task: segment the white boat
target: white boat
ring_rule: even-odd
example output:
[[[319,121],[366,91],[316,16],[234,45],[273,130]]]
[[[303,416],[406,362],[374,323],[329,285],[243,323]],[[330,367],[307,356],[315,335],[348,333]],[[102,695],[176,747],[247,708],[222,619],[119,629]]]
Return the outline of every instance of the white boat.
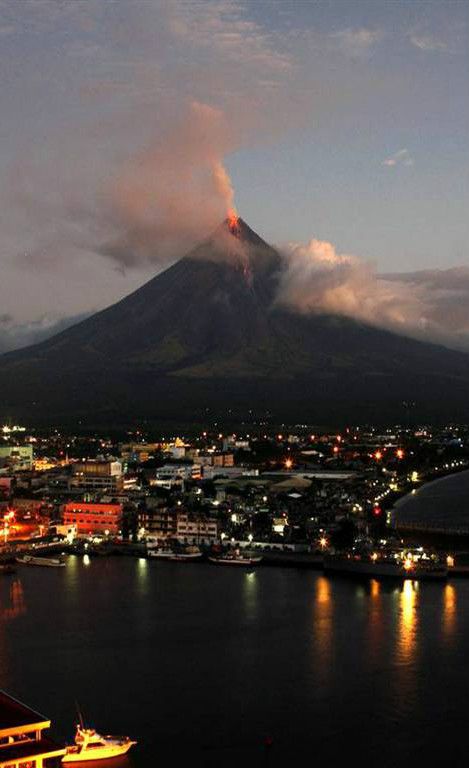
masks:
[[[94,730],[77,725],[74,746],[67,747],[66,752],[62,759],[62,763],[93,761],[114,758],[126,754],[131,747],[137,743],[128,737],[106,736],[101,735]]]
[[[174,559],[176,553],[172,549],[159,547],[155,548],[147,549],[147,556],[153,558],[163,559],[168,560]]]
[[[180,546],[180,545],[175,548],[172,555],[169,559],[173,561],[189,562],[203,558],[203,553],[197,545],[186,545]]]
[[[36,557],[28,555],[24,555],[24,556],[16,558],[16,562],[20,564],[27,565],[41,566],[52,567],[65,567],[65,562],[58,558],[40,557]]]
[[[227,552],[220,555],[208,558],[210,562],[217,565],[248,566],[256,565],[261,562],[262,558],[261,556],[251,556],[246,554],[242,554],[238,549],[232,552]]]
[[[177,561],[184,562],[197,560],[203,557],[203,553],[199,551],[197,552],[187,552],[181,551],[183,552],[174,552],[168,559],[172,561]]]

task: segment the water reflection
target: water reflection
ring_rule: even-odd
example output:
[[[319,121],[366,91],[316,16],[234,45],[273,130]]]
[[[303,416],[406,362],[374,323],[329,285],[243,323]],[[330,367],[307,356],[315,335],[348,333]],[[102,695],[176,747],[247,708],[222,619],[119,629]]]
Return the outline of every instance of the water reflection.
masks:
[[[455,633],[457,617],[456,589],[453,585],[448,583],[445,586],[443,594],[443,616],[442,625],[444,637],[448,640],[452,639]]]
[[[67,586],[67,591],[70,598],[75,597],[79,587],[80,573],[79,574],[81,559],[76,555],[71,555],[67,557],[66,566],[63,576]]]
[[[2,604],[0,607],[0,619],[3,621],[8,621],[17,618],[26,612],[26,605],[23,587],[20,578],[16,578],[11,581],[9,592],[9,600],[8,604],[4,606],[2,600]]]
[[[8,645],[5,641],[5,626],[8,622],[16,619],[26,612],[26,603],[22,584],[20,578],[14,578],[9,585],[8,591],[2,588],[0,592],[0,677],[0,687],[7,687],[9,683]],[[8,595],[7,600],[3,599]]]
[[[376,600],[380,595],[381,590],[381,586],[380,582],[376,579],[372,579],[370,583],[370,595],[373,600]]]
[[[315,597],[313,605],[313,645],[314,659],[316,670],[316,675],[323,683],[327,681],[330,675],[332,666],[333,636],[333,626],[334,614],[333,607],[332,588],[330,580],[323,576],[319,576],[315,583]]]
[[[243,603],[247,618],[253,619],[257,618],[258,596],[258,579],[255,571],[253,571],[244,573],[243,586]]]
[[[401,591],[399,595],[399,615],[397,649],[397,657],[398,663],[405,664],[412,663],[415,659],[417,644],[417,637],[418,621],[417,614],[418,582],[410,580],[405,580]]]
[[[147,593],[148,589],[148,559],[141,557],[139,557],[136,563],[136,591],[140,597],[145,597]]]
[[[381,583],[376,579],[371,579],[369,585],[369,601],[368,624],[368,647],[370,659],[378,660],[382,643],[383,635],[383,606],[381,592]]]

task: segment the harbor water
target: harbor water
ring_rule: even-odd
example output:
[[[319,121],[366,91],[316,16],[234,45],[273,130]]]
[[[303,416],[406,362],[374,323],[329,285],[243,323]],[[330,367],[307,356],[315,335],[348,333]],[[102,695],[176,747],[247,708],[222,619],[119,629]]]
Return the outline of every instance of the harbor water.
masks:
[[[413,759],[431,766],[444,759],[454,766],[466,766],[469,681],[466,644],[469,633],[469,581],[391,584],[326,577],[320,573],[289,568],[261,567],[251,572],[202,564],[184,564],[115,557],[95,558],[69,556],[66,569],[19,567],[16,575],[0,576],[0,686],[52,718],[57,738],[72,740],[77,700],[87,722],[104,732],[129,735],[140,743],[118,766],[149,768],[163,764],[221,766],[281,766],[305,759],[337,765],[358,758],[370,765],[395,766]]]

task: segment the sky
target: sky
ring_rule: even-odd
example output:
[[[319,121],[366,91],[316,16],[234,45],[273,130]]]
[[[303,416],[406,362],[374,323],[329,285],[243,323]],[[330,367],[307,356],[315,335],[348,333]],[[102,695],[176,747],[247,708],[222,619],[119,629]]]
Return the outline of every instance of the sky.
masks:
[[[235,207],[252,228],[287,255],[290,267],[282,300],[302,313],[325,308],[469,349],[468,174],[469,120],[469,4],[464,0],[254,0],[71,0],[0,0],[0,351],[34,341],[128,294],[206,236],[231,207]]]

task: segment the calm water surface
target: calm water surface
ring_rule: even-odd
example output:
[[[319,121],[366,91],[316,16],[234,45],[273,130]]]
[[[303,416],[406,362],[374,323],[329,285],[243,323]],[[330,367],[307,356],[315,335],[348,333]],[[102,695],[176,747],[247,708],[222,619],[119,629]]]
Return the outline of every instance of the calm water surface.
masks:
[[[140,742],[123,764],[129,768],[147,768],[160,765],[257,766],[295,765],[302,757],[312,764],[325,759],[333,766],[356,758],[369,765],[394,766],[413,760],[413,764],[466,766],[468,760],[469,690],[469,581],[419,585],[410,581],[398,586],[325,577],[316,572],[264,567],[252,573],[202,564],[156,563],[142,559],[69,557],[66,569],[19,568],[17,576],[0,576],[0,686],[52,717],[58,738],[72,739],[76,698],[88,720],[102,731],[129,734]],[[267,752],[263,742],[268,735],[274,742]]]

